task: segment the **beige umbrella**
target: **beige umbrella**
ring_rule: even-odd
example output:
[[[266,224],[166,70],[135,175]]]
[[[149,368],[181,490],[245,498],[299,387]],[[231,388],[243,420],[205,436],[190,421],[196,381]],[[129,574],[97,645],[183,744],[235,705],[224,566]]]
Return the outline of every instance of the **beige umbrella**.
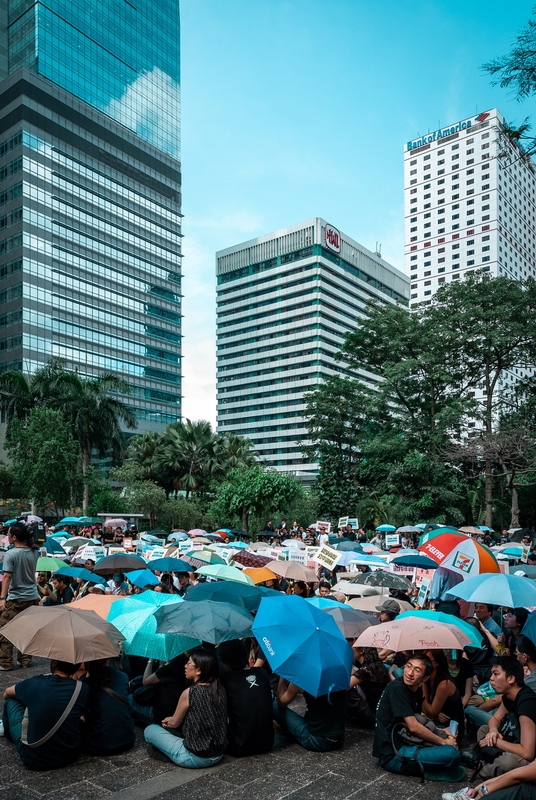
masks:
[[[74,607],[74,603],[55,607],[31,606],[19,614],[2,628],[2,633],[21,653],[66,661],[72,663],[115,657],[120,653],[120,644],[126,639],[115,626],[105,621],[95,612]]]
[[[190,540],[190,542],[196,544],[205,544],[209,545],[213,543],[211,540],[204,537],[195,537]]]
[[[287,579],[300,580],[307,582],[317,582],[319,579],[315,572],[309,568],[302,565],[294,561],[270,561],[265,566],[277,575],[278,575]]]
[[[349,605],[358,610],[376,612],[376,606],[380,606],[386,599],[390,599],[389,595],[371,595],[373,596],[360,597],[356,597],[349,600]],[[406,601],[395,598],[391,598],[396,600],[401,609],[402,612],[408,610],[414,610],[414,607]]]
[[[99,595],[91,593],[73,602],[71,606],[73,610],[94,611],[97,615],[106,620],[112,604],[116,601],[122,599],[121,596],[108,594],[104,595]]]
[[[480,529],[473,526],[465,526],[467,527],[463,527],[459,528],[459,531],[466,534],[473,535],[483,535],[484,532]]]
[[[258,541],[260,542],[255,542],[249,545],[247,549],[254,552],[258,550],[267,549],[269,549],[269,545],[267,543]]]

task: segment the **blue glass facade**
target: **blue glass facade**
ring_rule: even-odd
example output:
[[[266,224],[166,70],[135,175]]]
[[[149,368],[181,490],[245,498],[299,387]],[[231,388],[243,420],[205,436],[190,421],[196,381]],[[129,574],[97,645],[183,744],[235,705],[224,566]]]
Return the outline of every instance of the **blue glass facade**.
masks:
[[[123,0],[8,0],[8,54],[10,74],[22,66],[31,69],[87,103],[109,115],[161,150],[178,158],[180,149],[180,63],[179,50],[180,32],[178,0],[142,0],[135,5]]]
[[[181,195],[179,89],[179,13],[177,1],[161,0],[131,4],[125,0],[60,1],[0,0],[0,179],[0,371],[16,368],[32,373],[54,356],[65,358],[69,366],[87,377],[112,370],[131,385],[131,394],[125,398],[139,419],[138,431],[157,430],[181,417]]]

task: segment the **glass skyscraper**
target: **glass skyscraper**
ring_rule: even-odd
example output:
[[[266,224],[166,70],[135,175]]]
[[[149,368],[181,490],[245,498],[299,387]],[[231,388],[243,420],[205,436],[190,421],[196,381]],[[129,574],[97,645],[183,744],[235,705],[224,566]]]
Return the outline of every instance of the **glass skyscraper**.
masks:
[[[0,347],[0,370],[17,369],[32,373],[52,357],[61,357],[87,377],[107,370],[119,374],[131,385],[131,394],[125,398],[136,412],[140,430],[157,430],[180,417],[181,397],[181,201],[179,11],[178,0],[57,0],[0,0]]]

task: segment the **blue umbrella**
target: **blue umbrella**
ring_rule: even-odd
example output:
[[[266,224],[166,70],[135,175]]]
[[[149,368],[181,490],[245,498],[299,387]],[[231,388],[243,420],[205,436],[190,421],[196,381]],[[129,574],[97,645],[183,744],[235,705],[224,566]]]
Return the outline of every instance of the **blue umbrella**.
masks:
[[[348,689],[353,659],[352,651],[333,619],[327,614],[298,596],[292,595],[281,599],[263,598],[256,616],[252,630],[274,672],[316,697],[328,694],[333,691]]]
[[[247,549],[248,545],[245,543],[241,541],[237,541],[235,542],[231,542],[226,545],[226,547],[240,549]]]
[[[178,634],[170,635],[156,632],[157,624],[155,613],[162,606],[183,604],[183,599],[179,596],[147,591],[142,594],[117,600],[112,605],[108,614],[108,619],[126,638],[124,645],[124,651],[128,654],[151,658],[163,661],[169,661],[184,652],[200,644],[200,639]]]
[[[75,517],[65,517],[59,522],[55,524],[60,526],[64,525],[75,525],[79,524],[79,518]]]
[[[13,519],[7,520],[5,523],[5,525],[10,525],[18,521],[17,520],[16,518]]]
[[[522,629],[521,634],[528,637],[536,645],[536,612],[530,613],[524,626]]]
[[[182,532],[173,532],[167,537],[167,541],[185,541],[189,539],[188,535],[186,533]]]
[[[454,625],[461,629],[473,642],[472,646],[480,649],[488,646],[482,643],[482,635],[478,630],[468,623],[450,614],[435,611],[425,610],[410,610],[398,615],[397,620],[412,616],[416,616],[432,620],[432,621]]]
[[[359,552],[346,550],[341,552],[341,555],[337,562],[337,566],[346,566],[350,562],[367,556],[362,552],[364,551]]]
[[[518,608],[528,606],[536,606],[536,583],[528,578],[500,573],[482,573],[466,580],[449,590],[449,594],[467,601],[491,604],[495,605],[499,604],[511,608]]]
[[[188,572],[192,571],[192,566],[181,559],[170,557],[164,557],[148,561],[148,569],[152,570],[157,570],[167,572]]]
[[[521,557],[523,550],[521,546],[517,547],[513,546],[504,549],[500,552],[504,555],[507,555],[519,558]]]
[[[129,582],[142,589],[149,585],[153,586],[159,584],[159,579],[148,569],[141,569],[128,573],[128,578]]]
[[[344,606],[345,604],[333,599],[326,597],[314,596],[316,597],[307,598],[307,602],[319,609],[324,610],[330,608],[334,608],[338,606]]]
[[[402,565],[415,568],[430,569],[436,569],[438,566],[436,562],[416,550],[412,550],[401,552],[391,559],[390,563]]]
[[[49,554],[60,554],[65,556],[65,551],[61,544],[52,538],[47,535],[45,542],[46,552]]]
[[[382,524],[375,529],[376,531],[385,532],[393,532],[396,530],[396,526],[395,526],[388,524]]]
[[[89,581],[97,584],[106,585],[106,580],[100,576],[93,573],[91,571],[84,568],[66,566],[61,568],[54,574],[59,575],[63,575],[81,579],[85,581]]]

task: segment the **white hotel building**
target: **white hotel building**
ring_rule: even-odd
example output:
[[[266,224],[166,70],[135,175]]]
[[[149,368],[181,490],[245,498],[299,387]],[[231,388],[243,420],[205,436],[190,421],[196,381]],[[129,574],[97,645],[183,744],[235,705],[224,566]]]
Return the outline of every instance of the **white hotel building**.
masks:
[[[405,209],[405,269],[411,281],[410,305],[427,301],[443,283],[459,279],[477,269],[487,270],[494,276],[504,275],[519,280],[535,275],[535,190],[536,186],[535,167],[531,159],[525,159],[515,145],[506,147],[499,137],[503,118],[497,109],[492,109],[408,142],[405,147],[404,161]]]
[[[305,483],[313,482],[317,467],[302,455],[302,446],[307,439],[304,394],[320,385],[327,376],[351,374],[335,358],[347,332],[354,330],[367,300],[372,298],[386,304],[396,303],[409,304],[409,284],[407,276],[320,218],[314,218],[220,251],[216,255],[217,295],[217,429],[219,433],[233,433],[249,437],[254,442],[256,451],[271,467],[284,472],[293,472]],[[379,379],[361,369],[356,376],[370,385]]]

